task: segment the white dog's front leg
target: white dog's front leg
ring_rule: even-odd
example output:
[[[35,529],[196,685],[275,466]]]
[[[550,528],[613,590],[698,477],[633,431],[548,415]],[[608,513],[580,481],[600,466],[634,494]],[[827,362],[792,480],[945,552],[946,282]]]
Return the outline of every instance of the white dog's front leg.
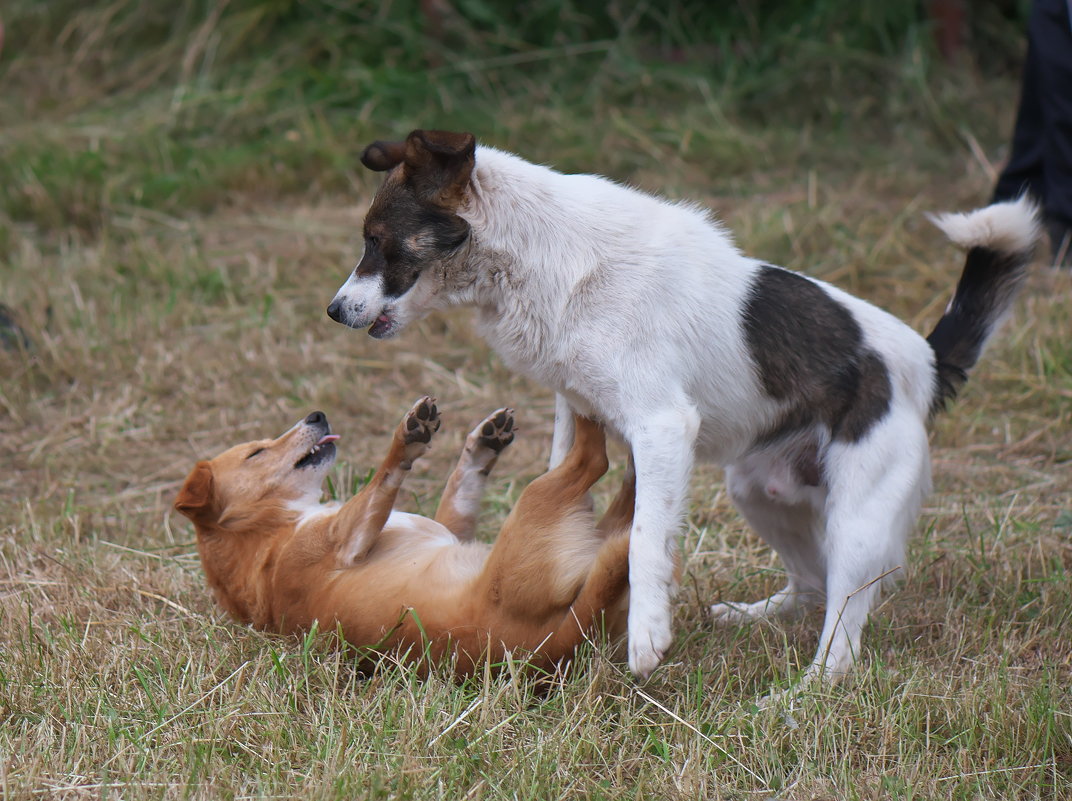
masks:
[[[674,568],[680,527],[685,513],[694,454],[694,445],[699,426],[699,415],[691,405],[683,405],[643,416],[643,420],[629,432],[637,480],[635,515],[631,533],[629,557],[630,574],[629,645],[629,667],[636,677],[647,677],[666,655],[672,641],[671,601],[675,590]]]
[[[555,403],[555,415],[553,437],[548,469],[553,469],[561,463],[572,446],[574,438],[574,431],[573,412],[567,400],[560,394],[556,394]]]

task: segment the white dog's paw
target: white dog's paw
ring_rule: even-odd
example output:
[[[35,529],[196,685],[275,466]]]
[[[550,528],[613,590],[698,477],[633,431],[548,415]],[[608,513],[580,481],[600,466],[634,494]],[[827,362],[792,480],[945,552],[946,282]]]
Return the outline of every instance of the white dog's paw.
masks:
[[[629,647],[629,669],[637,678],[644,679],[651,675],[662,661],[668,648],[669,644],[662,648],[658,648],[652,642],[636,643],[630,640]]]
[[[665,657],[672,643],[671,621],[668,614],[660,614],[652,609],[654,613],[649,615],[630,614],[629,638],[629,667],[634,676],[643,679],[651,675]]]
[[[720,602],[710,606],[711,621],[716,625],[727,626],[743,625],[766,617],[761,610],[756,610],[757,604],[751,603]]]
[[[722,602],[713,604],[710,608],[711,618],[715,625],[740,625],[757,621],[769,621],[776,618],[789,619],[799,617],[817,604],[814,594],[797,592],[791,586],[764,599],[751,603]]]

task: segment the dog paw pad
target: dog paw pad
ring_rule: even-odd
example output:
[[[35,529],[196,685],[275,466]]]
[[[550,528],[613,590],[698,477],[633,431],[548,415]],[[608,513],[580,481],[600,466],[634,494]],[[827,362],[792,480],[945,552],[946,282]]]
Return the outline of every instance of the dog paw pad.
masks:
[[[432,436],[440,427],[440,419],[435,399],[427,396],[417,401],[407,414],[404,423],[403,442],[408,445],[417,443],[426,444],[430,442]]]
[[[513,410],[508,408],[503,408],[494,412],[477,427],[479,433],[477,441],[480,446],[487,448],[497,454],[502,452],[513,440],[515,435],[514,426],[515,422]]]

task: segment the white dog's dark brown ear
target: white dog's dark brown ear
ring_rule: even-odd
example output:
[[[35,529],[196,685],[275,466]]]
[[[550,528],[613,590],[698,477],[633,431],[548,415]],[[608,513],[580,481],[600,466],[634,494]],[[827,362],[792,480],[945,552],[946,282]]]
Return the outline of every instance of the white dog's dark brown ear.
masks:
[[[372,171],[388,171],[402,162],[406,151],[406,142],[387,142],[378,140],[367,146],[362,153],[360,159],[363,165]]]
[[[214,484],[212,466],[206,461],[199,461],[189,475],[174,502],[174,509],[193,521],[206,521],[215,511]]]
[[[423,166],[430,157],[450,160],[455,159],[472,159],[475,151],[476,140],[473,134],[431,130],[414,130],[406,139],[405,163],[410,166]]]
[[[458,133],[429,130],[415,130],[406,139],[404,160],[407,175],[419,193],[426,199],[446,207],[457,206],[461,201],[475,165],[476,138],[470,133]]]

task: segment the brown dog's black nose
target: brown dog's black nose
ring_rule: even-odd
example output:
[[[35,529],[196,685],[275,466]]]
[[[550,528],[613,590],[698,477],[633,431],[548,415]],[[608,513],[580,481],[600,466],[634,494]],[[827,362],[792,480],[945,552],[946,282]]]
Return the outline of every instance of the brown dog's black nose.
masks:
[[[326,423],[326,415],[320,411],[315,411],[306,417],[305,423],[311,425],[317,425]]]
[[[333,320],[337,322],[341,322],[341,312],[342,304],[337,300],[333,300],[327,308],[327,315]]]

